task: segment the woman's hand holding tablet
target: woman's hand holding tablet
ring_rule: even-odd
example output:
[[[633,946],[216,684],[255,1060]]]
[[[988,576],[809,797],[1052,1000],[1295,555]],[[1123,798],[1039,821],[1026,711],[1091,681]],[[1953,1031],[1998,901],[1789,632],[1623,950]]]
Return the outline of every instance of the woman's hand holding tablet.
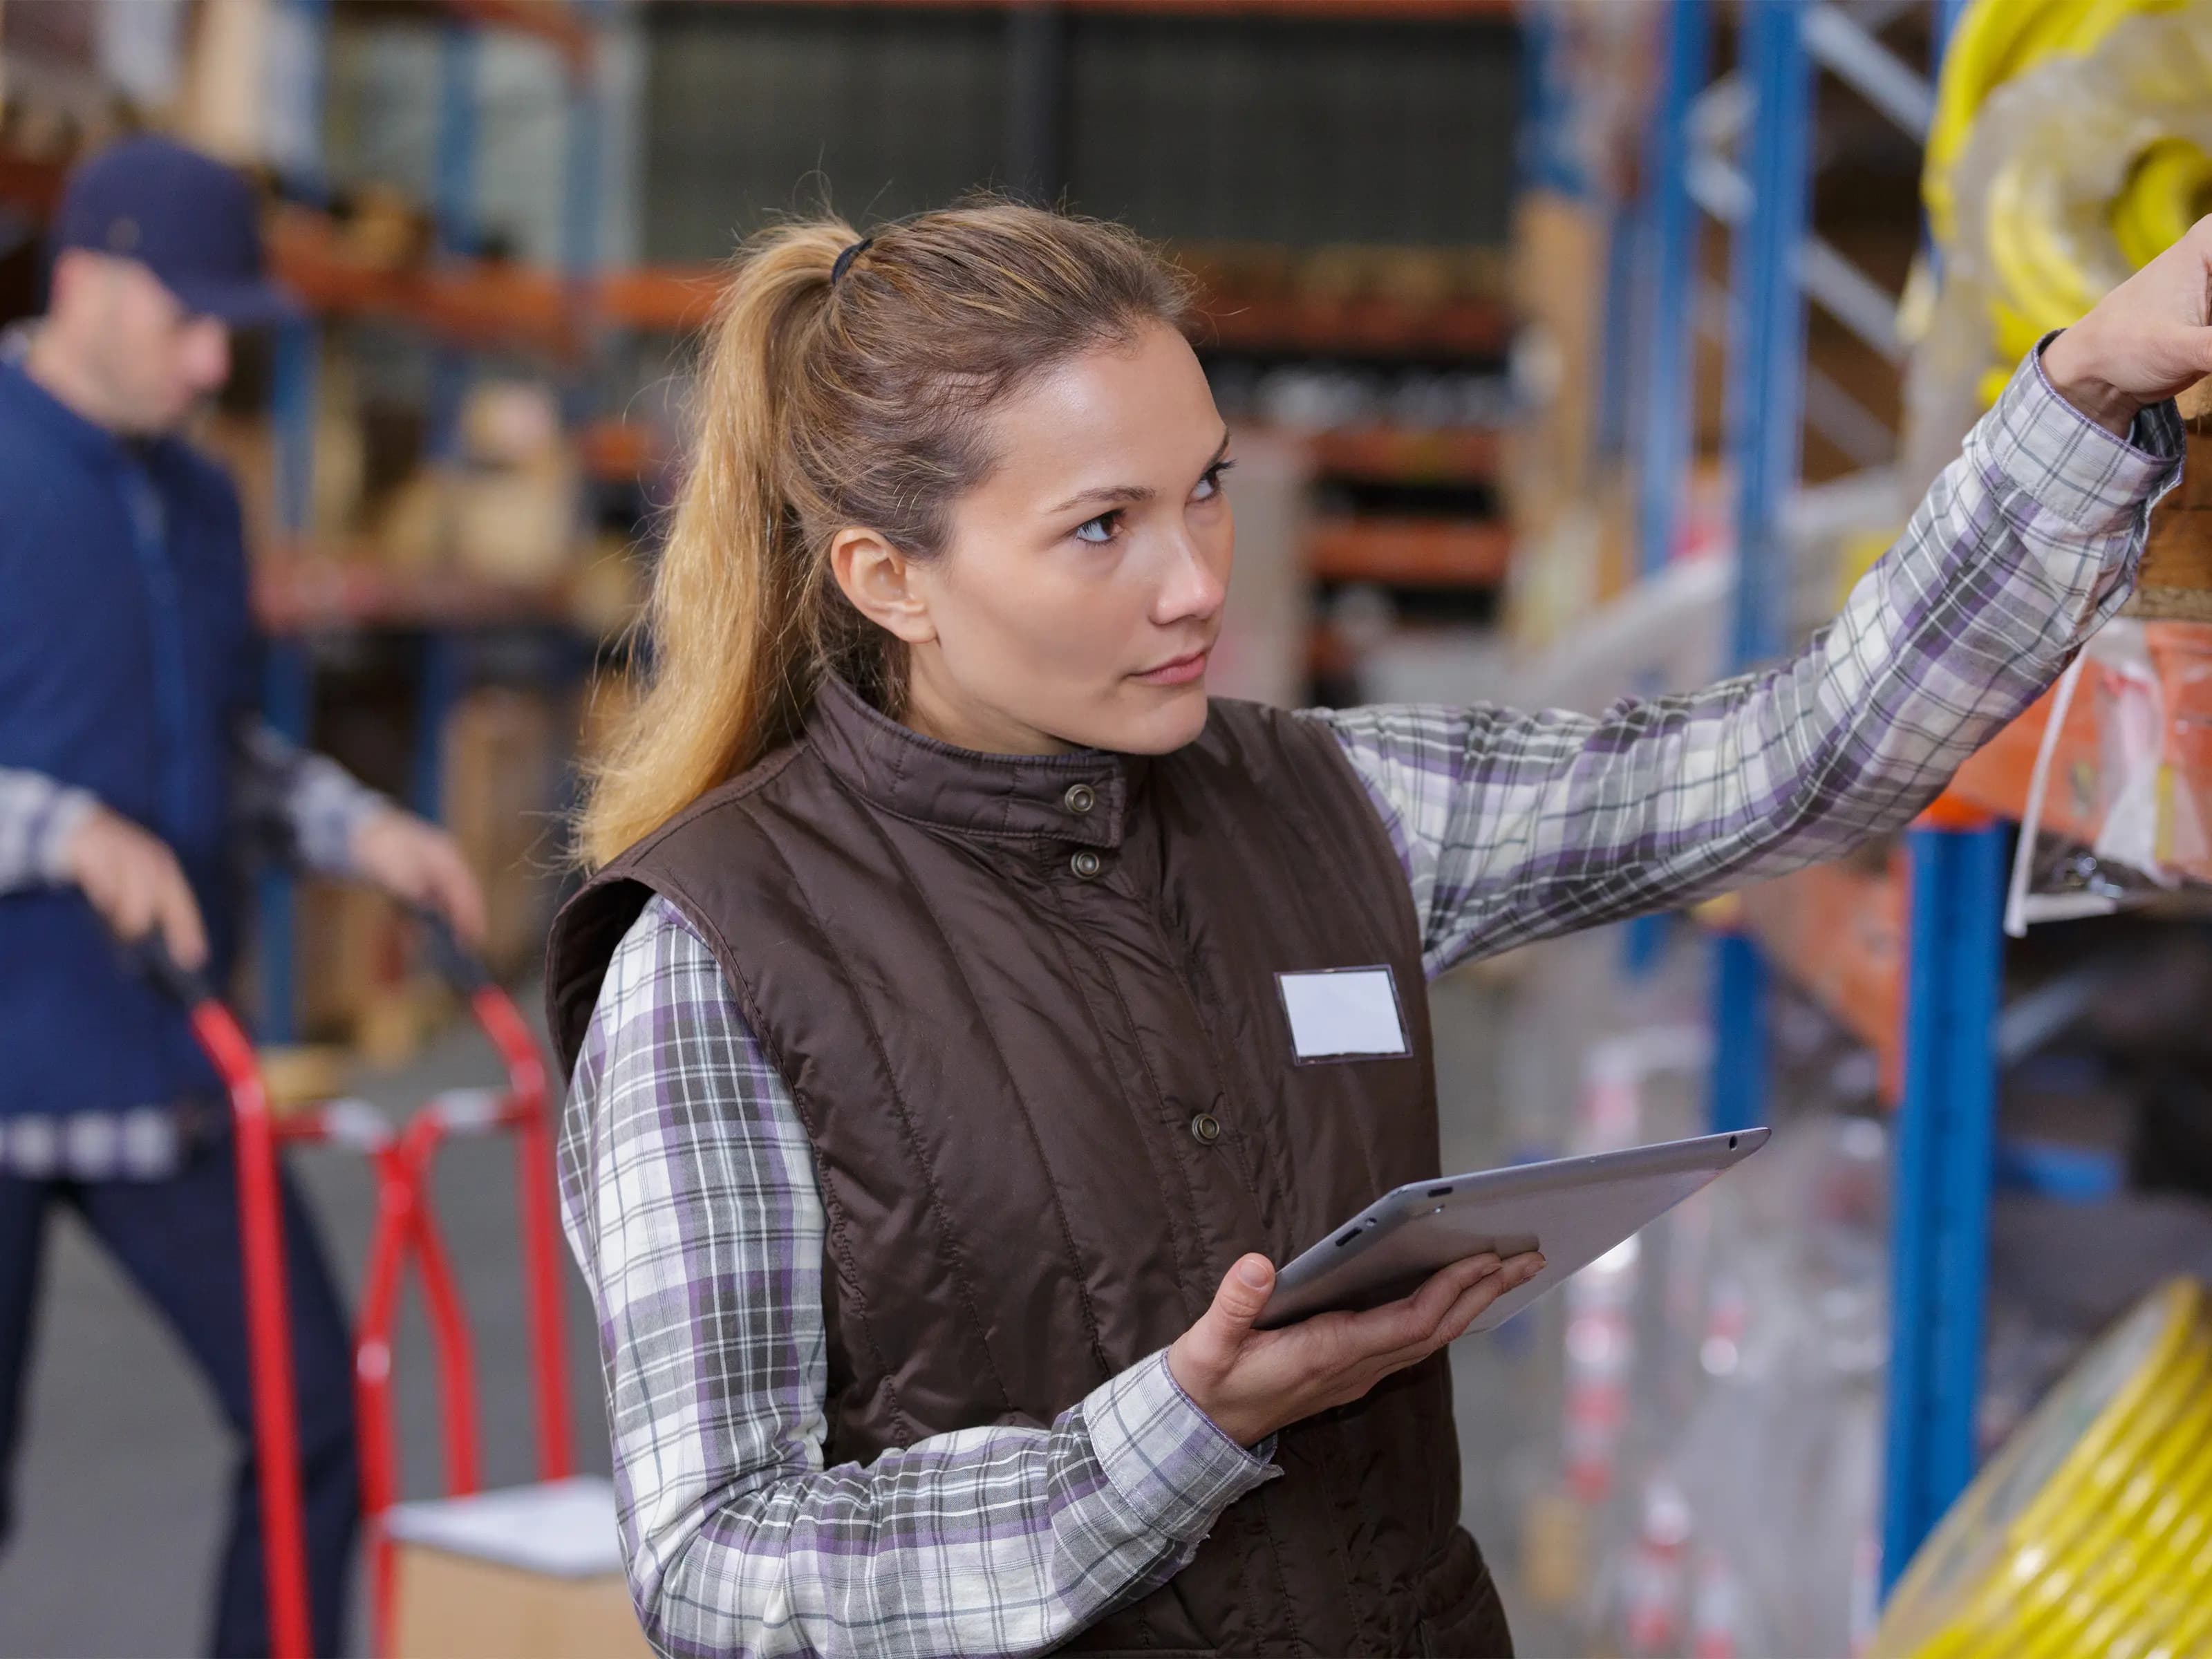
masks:
[[[1247,1448],[1291,1423],[1361,1398],[1384,1377],[1426,1358],[1465,1333],[1497,1299],[1536,1277],[1545,1259],[1534,1252],[1506,1258],[1481,1254],[1442,1267],[1410,1296],[1364,1310],[1324,1312],[1273,1330],[1259,1330],[1254,1325],[1275,1286],[1274,1267],[1264,1255],[1249,1253],[1232,1266],[1208,1310],[1169,1350],[1169,1368],[1179,1385],[1223,1431]]]

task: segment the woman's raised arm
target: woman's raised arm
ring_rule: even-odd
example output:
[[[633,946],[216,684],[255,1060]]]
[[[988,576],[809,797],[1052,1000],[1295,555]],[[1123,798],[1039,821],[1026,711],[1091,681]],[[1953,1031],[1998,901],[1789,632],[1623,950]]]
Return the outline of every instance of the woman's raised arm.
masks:
[[[2170,403],[2142,410],[2125,440],[2100,427],[2057,392],[2031,357],[1929,492],[1899,542],[1853,589],[1840,616],[1790,660],[1688,695],[1622,700],[1597,715],[1386,705],[1325,714],[1382,816],[1412,880],[1431,975],[1468,957],[1709,896],[1838,854],[1863,839],[1909,823],[1977,748],[2029,706],[2130,592],[2153,500],[2177,477],[2182,436]]]
[[[2170,397],[2212,370],[2212,219],[2208,219],[2027,359],[1922,502],[1898,544],[1853,589],[1840,617],[1790,661],[1686,696],[1620,701],[1601,715],[1398,706],[1312,714],[1336,732],[1395,842],[1413,886],[1431,975],[1468,957],[1717,894],[1833,856],[1870,836],[1903,825],[1933,799],[1962,762],[2044,690],[2130,591],[2154,501],[2178,477],[2184,440]]]

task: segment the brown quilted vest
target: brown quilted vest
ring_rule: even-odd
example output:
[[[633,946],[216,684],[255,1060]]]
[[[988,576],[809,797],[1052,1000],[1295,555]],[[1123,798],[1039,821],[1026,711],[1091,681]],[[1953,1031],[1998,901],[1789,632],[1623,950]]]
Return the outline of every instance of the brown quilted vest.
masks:
[[[1311,723],[1255,706],[1217,701],[1199,740],[1166,757],[984,756],[949,748],[887,720],[836,682],[823,688],[804,738],[716,790],[601,871],[561,913],[549,954],[548,1004],[564,1068],[571,1070],[612,951],[652,891],[671,899],[707,940],[804,1118],[827,1214],[828,1462],[869,1462],[884,1449],[978,1424],[1042,1425],[1111,1376],[1168,1345],[1203,1312],[1232,1260],[1255,1249],[1283,1263],[1389,1187],[1437,1174],[1438,1135],[1419,940],[1407,883],[1382,824],[1333,737]],[[1492,1656],[1510,1650],[1502,1612],[1474,1543],[1459,1526],[1458,1457],[1445,1360],[1440,1356],[1279,1436],[1280,1477],[1231,1505],[1183,1571],[1069,1643],[1082,1651]],[[1275,974],[1380,963],[1392,969],[1412,1042],[1410,1056],[1297,1065]]]

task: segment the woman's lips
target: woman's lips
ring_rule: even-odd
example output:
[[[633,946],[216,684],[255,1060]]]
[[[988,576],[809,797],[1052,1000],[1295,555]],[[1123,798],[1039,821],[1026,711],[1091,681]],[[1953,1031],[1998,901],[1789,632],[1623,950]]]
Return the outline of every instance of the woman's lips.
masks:
[[[1185,684],[1201,678],[1205,672],[1210,653],[1210,650],[1201,650],[1170,660],[1152,670],[1137,674],[1134,678],[1146,684],[1164,686]]]

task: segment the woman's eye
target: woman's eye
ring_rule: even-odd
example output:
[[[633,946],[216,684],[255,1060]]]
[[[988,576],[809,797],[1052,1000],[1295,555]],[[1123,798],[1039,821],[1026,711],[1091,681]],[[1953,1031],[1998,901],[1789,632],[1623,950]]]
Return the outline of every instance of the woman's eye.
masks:
[[[1078,526],[1073,532],[1075,539],[1096,544],[1104,544],[1112,540],[1115,528],[1121,516],[1121,509],[1116,509],[1102,514]]]
[[[1201,501],[1209,501],[1219,495],[1222,491],[1224,476],[1234,465],[1232,461],[1224,460],[1208,469],[1200,480],[1192,499]]]

